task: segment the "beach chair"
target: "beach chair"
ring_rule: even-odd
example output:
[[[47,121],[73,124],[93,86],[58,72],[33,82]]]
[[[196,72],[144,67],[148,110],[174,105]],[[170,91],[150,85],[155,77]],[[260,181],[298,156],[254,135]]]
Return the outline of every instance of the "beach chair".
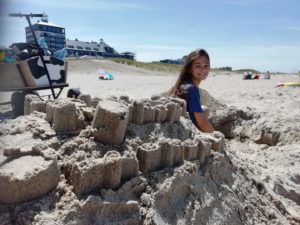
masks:
[[[0,105],[7,104],[11,104],[12,106],[13,115],[16,116],[22,115],[24,111],[24,99],[27,94],[38,94],[38,91],[43,90],[50,90],[50,93],[40,97],[46,97],[55,99],[58,98],[64,88],[70,86],[67,82],[67,62],[52,56],[45,56],[43,51],[38,44],[36,36],[32,26],[30,18],[35,17],[44,17],[44,14],[23,14],[19,13],[15,14],[10,14],[11,17],[25,17],[31,30],[35,43],[31,44],[25,43],[15,43],[10,46],[15,46],[20,49],[31,49],[24,54],[19,58],[22,60],[10,63],[0,63],[0,92],[12,92],[10,102],[1,102]]]

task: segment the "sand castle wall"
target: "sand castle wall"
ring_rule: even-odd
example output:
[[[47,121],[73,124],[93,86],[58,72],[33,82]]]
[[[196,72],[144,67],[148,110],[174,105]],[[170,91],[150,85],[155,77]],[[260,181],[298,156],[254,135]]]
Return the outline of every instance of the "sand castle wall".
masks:
[[[185,101],[178,99],[172,98],[168,99],[166,98],[162,98],[158,99],[154,98],[155,99],[146,99],[137,101],[133,101],[130,107],[130,114],[129,121],[132,123],[141,125],[147,123],[156,122],[160,123],[165,122],[169,122],[171,123],[179,121],[181,115],[186,116],[185,107]]]
[[[145,174],[168,167],[183,165],[185,161],[197,160],[203,163],[210,154],[211,148],[218,151],[222,148],[222,135],[218,134],[207,137],[201,135],[188,119],[186,119],[185,101],[174,98],[163,98],[153,97],[152,99],[132,100],[125,96],[118,98],[112,97],[105,99],[93,99],[88,95],[81,95],[78,100],[68,99],[45,101],[34,95],[28,95],[25,100],[25,113],[33,116],[38,112],[50,125],[53,131],[58,135],[63,134],[71,138],[71,142],[60,146],[59,141],[54,145],[63,161],[60,169],[56,158],[47,159],[39,154],[37,155],[33,152],[5,164],[0,170],[0,189],[7,190],[0,193],[0,201],[8,204],[10,203],[26,201],[45,194],[57,185],[60,173],[64,174],[67,181],[73,188],[73,192],[79,196],[104,188],[116,189],[125,181],[137,176],[141,173]],[[23,169],[27,175],[16,175],[16,181],[12,180],[7,171],[14,165],[25,165],[25,160],[36,166]],[[131,123],[138,133],[133,133],[127,128]],[[16,190],[21,182],[23,186],[22,192]],[[153,131],[153,141],[146,137]],[[37,170],[37,173],[31,173],[30,170]],[[193,133],[199,134],[194,137]],[[94,107],[96,101],[98,106]],[[132,133],[127,136],[127,132]]]
[[[54,131],[59,132],[66,133],[79,132],[79,130],[83,129],[85,125],[85,119],[83,113],[76,104],[76,103],[70,100],[59,100],[51,101],[53,100],[44,101],[35,95],[27,95],[25,98],[24,108],[25,116],[35,111],[42,112],[46,113],[46,120],[51,124]]]
[[[88,159],[83,161],[77,162],[64,168],[65,173],[68,181],[73,187],[74,192],[79,195],[87,193],[96,189],[106,188],[110,188],[114,189],[118,187],[122,180],[131,178],[138,175],[138,163],[137,159],[133,158],[121,157],[120,153],[116,151],[110,151],[105,154],[103,158],[92,159]]]
[[[190,161],[195,160],[200,160],[201,164],[210,154],[211,144],[209,141],[197,140],[193,140],[189,139],[181,143],[175,140],[167,139],[158,140],[158,144],[145,144],[138,147],[137,152],[137,156],[139,163],[139,170],[144,173],[146,173],[167,167],[177,166],[183,164],[185,159]]]

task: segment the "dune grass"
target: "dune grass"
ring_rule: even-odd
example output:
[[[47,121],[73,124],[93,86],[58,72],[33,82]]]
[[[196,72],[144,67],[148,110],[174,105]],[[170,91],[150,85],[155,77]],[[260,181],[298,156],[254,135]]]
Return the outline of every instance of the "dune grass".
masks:
[[[133,66],[144,69],[154,71],[162,71],[174,73],[178,74],[180,71],[183,65],[174,64],[170,64],[155,62],[143,62],[121,58],[110,58],[110,60],[114,62],[123,64]],[[257,73],[261,73],[259,71],[252,69],[241,69],[237,70],[233,70],[232,72],[237,73],[252,72],[253,74]],[[218,72],[220,71],[216,68],[211,68],[211,72]]]
[[[258,74],[261,72],[253,69],[240,69],[238,70],[234,70],[232,71],[238,73],[251,72],[253,74],[259,73]]]
[[[142,68],[147,70],[162,71],[174,73],[179,73],[182,67],[182,65],[174,64],[168,64],[156,62],[143,62],[132,60],[121,58],[111,58],[110,60],[114,62],[138,67],[138,68]]]

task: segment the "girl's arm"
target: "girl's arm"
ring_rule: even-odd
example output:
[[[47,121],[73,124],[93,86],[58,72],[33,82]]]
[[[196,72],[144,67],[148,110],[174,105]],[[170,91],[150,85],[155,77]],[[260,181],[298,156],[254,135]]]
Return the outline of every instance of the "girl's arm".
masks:
[[[202,131],[207,133],[211,133],[215,130],[214,129],[212,125],[208,119],[206,117],[204,112],[194,112],[194,115],[198,126],[197,127]]]

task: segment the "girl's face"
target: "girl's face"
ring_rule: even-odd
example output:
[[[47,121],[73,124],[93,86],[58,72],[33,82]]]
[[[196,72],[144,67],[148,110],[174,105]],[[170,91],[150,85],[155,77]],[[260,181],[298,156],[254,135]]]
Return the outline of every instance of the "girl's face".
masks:
[[[194,80],[201,81],[206,79],[209,73],[210,69],[210,65],[209,61],[206,56],[202,56],[194,60],[190,68],[190,71],[189,71],[192,75],[192,79]]]

